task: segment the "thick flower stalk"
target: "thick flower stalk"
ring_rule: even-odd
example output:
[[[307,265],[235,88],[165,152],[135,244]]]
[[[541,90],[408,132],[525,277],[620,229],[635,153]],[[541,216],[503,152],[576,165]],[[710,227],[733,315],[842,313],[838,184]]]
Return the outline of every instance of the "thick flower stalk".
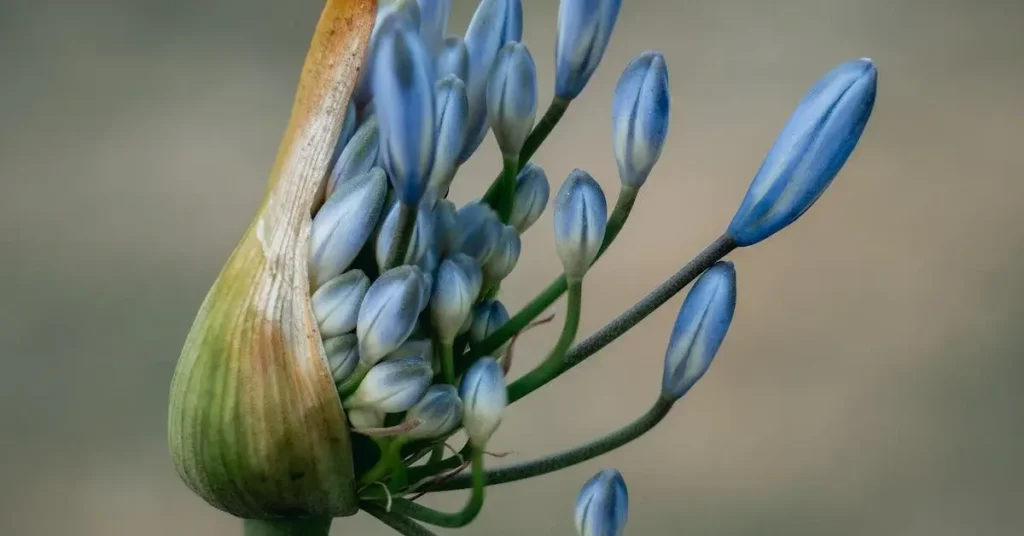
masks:
[[[593,75],[609,45],[622,2],[615,0],[561,0],[555,47],[554,100],[536,122],[538,81],[542,78],[522,37],[523,3],[519,0],[481,0],[464,35],[449,35],[450,0],[328,1],[314,35],[289,124],[262,206],[201,307],[185,345],[171,387],[169,434],[172,456],[184,482],[209,503],[242,519],[246,535],[326,535],[333,518],[349,516],[361,509],[401,534],[431,535],[428,525],[457,529],[471,524],[486,506],[486,487],[539,476],[587,461],[630,443],[658,425],[710,370],[716,355],[729,353],[726,337],[737,309],[737,270],[724,256],[736,248],[752,246],[795,222],[823,193],[850,156],[871,114],[878,75],[870,60],[847,61],[824,76],[797,105],[724,233],[634,306],[582,341],[578,336],[590,269],[615,242],[647,183],[656,179],[658,160],[667,143],[672,109],[667,60],[659,51],[641,52],[625,66],[613,93],[608,147],[617,164],[619,188],[611,202],[601,185],[611,179],[576,169],[552,185],[544,169],[531,159]],[[591,441],[540,458],[489,468],[488,447],[501,442],[500,423],[515,402],[545,387],[621,336],[693,282],[667,341],[661,386],[651,386],[652,405],[632,422]],[[577,498],[574,523],[580,536],[619,536],[625,529],[629,497],[622,474],[607,468],[585,482]],[[553,232],[552,262],[561,262],[562,274],[513,315],[502,302],[502,282],[515,277],[527,230],[535,227]],[[514,341],[565,293],[560,335],[545,356],[516,356]],[[458,173],[490,131],[502,153],[501,173],[487,185]],[[453,511],[437,510],[417,502],[425,493],[468,489],[464,505]],[[449,188],[457,179],[481,195],[460,207],[448,199]],[[551,204],[552,226],[534,226]]]

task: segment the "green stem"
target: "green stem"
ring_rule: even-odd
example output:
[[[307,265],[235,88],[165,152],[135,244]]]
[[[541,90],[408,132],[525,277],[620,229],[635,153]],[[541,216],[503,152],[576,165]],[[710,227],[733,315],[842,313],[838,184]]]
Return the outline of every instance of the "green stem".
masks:
[[[472,487],[472,494],[463,509],[454,513],[441,512],[414,502],[399,498],[393,500],[392,511],[429,524],[447,528],[458,528],[466,526],[474,520],[481,510],[484,502],[484,489],[486,485],[486,472],[483,465],[483,449],[475,448],[472,455],[472,472],[467,487]]]
[[[400,438],[393,438],[389,440],[386,438],[380,440],[379,444],[382,451],[381,457],[374,466],[369,469],[362,477],[361,483],[365,485],[382,480],[395,466],[401,463],[400,451],[405,442]]]
[[[668,413],[675,401],[659,397],[649,410],[633,422],[606,436],[579,446],[537,459],[487,471],[486,478],[489,486],[521,480],[557,471],[595,458],[618,448],[641,436],[655,427]],[[443,491],[464,489],[473,485],[472,480],[463,475],[459,475],[430,490]]]
[[[437,536],[435,533],[403,515],[388,511],[383,507],[367,501],[360,504],[362,509],[394,530],[406,536]]]
[[[483,196],[482,201],[492,207],[496,212],[500,220],[504,223],[508,223],[511,214],[515,193],[515,188],[516,178],[519,167],[519,162],[515,157],[503,159],[503,170],[501,174],[490,186]]]
[[[453,347],[451,342],[445,342],[440,344],[441,360],[441,366],[443,378],[445,383],[453,385],[455,384],[455,373]]]
[[[332,520],[328,518],[307,518],[305,519],[258,520],[247,519],[243,521],[243,536],[328,536]]]
[[[519,159],[520,165],[523,165],[529,161],[551,132],[558,123],[566,111],[572,100],[561,99],[556,96],[553,99],[545,113],[532,130],[520,152]]]
[[[385,264],[381,269],[382,272],[403,264],[413,236],[416,222],[417,211],[417,207],[405,203],[399,202],[400,206],[399,210],[398,221],[396,228],[396,235],[389,251],[386,257]]]
[[[560,336],[553,349],[541,364],[525,375],[512,382],[508,387],[508,403],[511,404],[529,394],[559,375],[564,367],[565,354],[575,339],[579,326],[582,296],[582,281],[577,280],[568,283],[568,298],[565,322]]]
[[[343,401],[356,391],[359,385],[371,368],[361,361],[357,365],[356,370],[346,379],[342,383],[338,388],[339,398]]]
[[[499,348],[536,318],[555,302],[568,288],[565,276],[561,275],[507,322],[485,339],[471,347],[471,354],[473,358],[489,354]],[[605,235],[601,248],[595,262],[605,252],[615,239],[625,224],[635,202],[638,190],[624,185],[620,190],[616,205],[611,214],[607,223]]]

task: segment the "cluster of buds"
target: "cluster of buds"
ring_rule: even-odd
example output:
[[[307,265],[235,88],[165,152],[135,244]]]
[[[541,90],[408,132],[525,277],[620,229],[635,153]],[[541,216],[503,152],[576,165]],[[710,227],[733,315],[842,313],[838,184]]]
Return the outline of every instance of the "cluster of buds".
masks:
[[[380,6],[370,0],[328,0],[308,59],[293,121],[261,211],[211,291],[188,338],[172,386],[170,429],[171,449],[183,480],[212,505],[244,519],[250,534],[323,534],[331,520],[363,509],[404,534],[431,534],[423,525],[466,527],[483,508],[485,486],[530,478],[589,460],[638,438],[659,423],[708,370],[727,333],[736,305],[736,269],[724,257],[733,249],[756,244],[792,223],[819,198],[852,152],[872,111],[877,74],[869,59],[844,62],[819,81],[803,99],[771,149],[728,229],[695,259],[611,323],[581,342],[577,338],[586,272],[616,238],[660,156],[667,137],[671,101],[667,65],[663,54],[647,50],[627,64],[615,88],[611,116],[611,142],[621,186],[611,210],[600,184],[580,168],[562,180],[552,201],[548,174],[530,159],[595,73],[613,32],[622,0],[561,0],[558,17],[553,101],[538,122],[537,69],[522,36],[522,0],[481,0],[464,36],[448,35],[449,0],[399,0]],[[589,443],[532,461],[488,469],[486,447],[509,406],[555,379],[630,329],[696,279],[679,312],[665,353],[662,385],[650,410],[623,428]],[[499,300],[502,281],[515,272],[525,236],[551,201],[555,244],[564,273],[514,316]],[[626,525],[627,493],[621,474],[609,468],[585,483],[577,501],[576,526],[581,536],[619,535]],[[513,340],[564,294],[566,298],[561,335],[537,367],[509,382]],[[504,158],[501,172],[478,199],[458,207],[448,199],[449,186],[490,130]],[[454,513],[435,510],[416,502],[426,492],[471,489],[466,505]],[[457,450],[450,443],[464,434],[465,444]]]

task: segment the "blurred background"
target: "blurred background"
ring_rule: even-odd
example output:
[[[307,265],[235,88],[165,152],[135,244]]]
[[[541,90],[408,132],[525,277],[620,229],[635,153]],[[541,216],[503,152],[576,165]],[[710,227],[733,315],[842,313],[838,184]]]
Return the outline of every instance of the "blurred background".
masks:
[[[1024,3],[1005,0],[790,0],[626,1],[603,65],[536,158],[556,184],[575,166],[588,169],[612,196],[618,187],[609,131],[612,88],[627,61],[646,48],[665,51],[671,75],[674,114],[667,147],[614,251],[588,275],[582,332],[592,332],[668,276],[724,229],[770,144],[800,97],[818,77],[845,59],[871,56],[881,71],[876,111],[856,152],[827,194],[797,224],[761,245],[732,254],[740,276],[737,318],[712,370],[664,423],[642,439],[598,460],[537,480],[493,487],[481,518],[465,534],[572,534],[572,507],[579,485],[601,467],[618,467],[631,488],[630,534],[1019,535],[1024,503],[1024,331],[1024,229],[1017,214],[1024,206],[1024,105]],[[15,535],[240,535],[238,521],[204,504],[181,484],[166,453],[165,422],[169,379],[199,303],[255,211],[289,111],[293,90],[321,4],[318,0],[1,0],[0,5],[0,428],[0,533]],[[608,432],[644,411],[660,386],[661,359],[681,295],[600,355],[514,408],[491,444],[518,459],[528,459]],[[503,298],[513,312],[559,272],[547,215],[527,235],[522,260]],[[541,102],[550,99],[557,1],[525,0],[525,35],[541,74]],[[500,163],[491,137],[456,180],[452,195],[459,203],[479,196]],[[516,347],[519,374],[537,361],[558,332],[551,326],[533,331]],[[335,524],[335,534],[391,534],[374,520],[363,515]],[[463,32],[476,2],[456,0],[451,32]],[[453,492],[432,503],[453,507],[463,499]]]

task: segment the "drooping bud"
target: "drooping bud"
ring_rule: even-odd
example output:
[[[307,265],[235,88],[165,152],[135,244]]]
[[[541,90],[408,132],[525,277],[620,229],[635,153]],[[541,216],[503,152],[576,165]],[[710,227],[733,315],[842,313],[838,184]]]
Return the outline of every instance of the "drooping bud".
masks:
[[[675,322],[665,355],[662,390],[663,396],[673,399],[681,398],[704,375],[723,342],[733,317],[736,303],[736,274],[733,264],[727,261],[720,261],[707,270],[697,281],[685,299]]]
[[[590,478],[582,487],[577,497],[574,519],[578,536],[621,536],[627,523],[628,511],[628,490],[620,472],[614,469],[605,469]]]
[[[559,8],[555,58],[556,80],[555,93],[558,98],[572,100],[580,94],[599,64],[610,40],[621,4],[621,0],[561,0]]]
[[[359,350],[361,361],[367,365],[374,365],[406,341],[415,327],[418,316],[424,306],[422,292],[423,278],[420,270],[417,266],[403,265],[384,272],[370,287],[363,300],[358,316],[356,332],[359,339]]]
[[[403,262],[403,264],[416,264],[426,252],[434,238],[434,215],[426,206],[420,204],[417,209],[416,219]],[[374,246],[375,257],[378,267],[383,267],[387,257],[392,248],[399,232],[398,226],[402,207],[401,203],[394,203],[388,211],[378,232]]]
[[[524,43],[512,42],[505,45],[499,52],[487,82],[486,99],[488,120],[504,158],[517,158],[533,126],[537,108],[537,91],[536,68],[532,57]]]
[[[408,357],[398,359],[382,361],[371,368],[359,385],[355,392],[343,401],[344,408],[365,408],[390,413],[405,412],[420,400],[430,385],[433,375],[432,367],[425,359],[418,357]]]
[[[448,344],[452,343],[472,311],[473,303],[476,297],[472,292],[472,282],[459,263],[450,259],[444,259],[441,263],[437,273],[437,279],[430,302],[431,321],[439,341]]]
[[[492,357],[482,357],[472,364],[464,375],[460,385],[459,394],[463,402],[463,417],[462,422],[470,443],[476,448],[483,448],[500,424],[507,402],[507,395],[504,372],[499,362]]]
[[[812,206],[830,184],[845,163],[857,144],[870,117],[875,99],[877,84],[877,69],[869,58],[844,62],[820,79],[804,97],[777,138],[753,180],[741,205],[729,226],[728,233],[739,247],[753,245],[767,238],[795,221]]]
[[[386,197],[387,183],[383,170],[374,167],[368,172],[344,182],[325,202],[313,219],[310,234],[310,260],[309,273],[312,287],[317,288],[332,278],[344,272],[356,257],[375,227]]]
[[[352,333],[326,339],[323,343],[326,356],[335,384],[339,385],[354,372],[359,362],[358,343],[356,335]]]
[[[612,116],[613,148],[622,184],[632,188],[638,188],[642,186],[659,158],[667,136],[669,127],[670,99],[668,72],[664,57],[660,52],[649,51],[640,55],[629,63],[618,81],[613,98]]]
[[[451,9],[451,0],[418,0],[420,15],[420,34],[431,56],[436,55],[441,49],[443,41],[447,33]]]
[[[326,197],[330,197],[340,184],[365,173],[378,164],[379,158],[379,137],[378,124],[375,116],[371,116],[361,124],[344,147],[336,161],[326,184]]]
[[[445,38],[442,48],[435,59],[435,74],[440,80],[449,75],[453,75],[465,83],[468,77],[469,59],[468,52],[464,40],[459,36],[449,36]]]
[[[417,205],[423,195],[434,158],[436,135],[434,78],[432,61],[419,34],[400,25],[380,37],[375,61],[372,88],[379,125],[381,159],[400,201],[411,206]]]
[[[311,304],[322,338],[326,339],[348,333],[355,329],[359,310],[364,296],[371,283],[368,277],[360,270],[351,270],[330,280],[314,292],[311,298]]]
[[[586,171],[575,169],[563,183],[556,197],[554,207],[554,226],[556,250],[562,262],[565,275],[570,279],[581,279],[598,255],[604,237],[607,217],[607,207],[604,194],[600,186]]]
[[[536,222],[545,210],[550,194],[550,186],[546,174],[539,165],[529,162],[520,171],[517,177],[515,194],[512,211],[508,222],[515,227],[520,233],[524,232]]]
[[[481,0],[469,24],[465,37],[465,43],[469,57],[468,75],[465,80],[469,99],[469,118],[466,142],[459,158],[460,164],[466,161],[480,145],[487,132],[487,111],[485,95],[488,77],[500,49],[508,42],[518,42],[522,40],[522,28],[523,20],[521,0]]]
[[[457,170],[457,160],[465,138],[468,116],[468,102],[464,83],[453,75],[440,79],[437,85],[437,142],[434,162],[427,185],[427,203],[432,204],[446,195]]]
[[[469,328],[469,337],[471,342],[476,343],[485,339],[510,320],[510,316],[506,308],[499,300],[489,300],[478,303],[473,309],[471,324]]]
[[[517,229],[511,225],[504,225],[496,248],[482,268],[483,275],[488,282],[493,283],[500,281],[512,273],[519,259],[521,251],[521,240]]]
[[[456,250],[471,256],[481,265],[485,263],[493,253],[501,236],[502,224],[494,210],[487,205],[479,202],[471,202],[460,208],[457,213],[456,220],[458,235],[456,242]]]
[[[453,431],[461,422],[463,410],[463,404],[455,387],[451,385],[432,385],[421,400],[408,411],[405,418],[406,422],[418,422],[419,424],[403,435],[412,439],[431,439],[441,437]]]

